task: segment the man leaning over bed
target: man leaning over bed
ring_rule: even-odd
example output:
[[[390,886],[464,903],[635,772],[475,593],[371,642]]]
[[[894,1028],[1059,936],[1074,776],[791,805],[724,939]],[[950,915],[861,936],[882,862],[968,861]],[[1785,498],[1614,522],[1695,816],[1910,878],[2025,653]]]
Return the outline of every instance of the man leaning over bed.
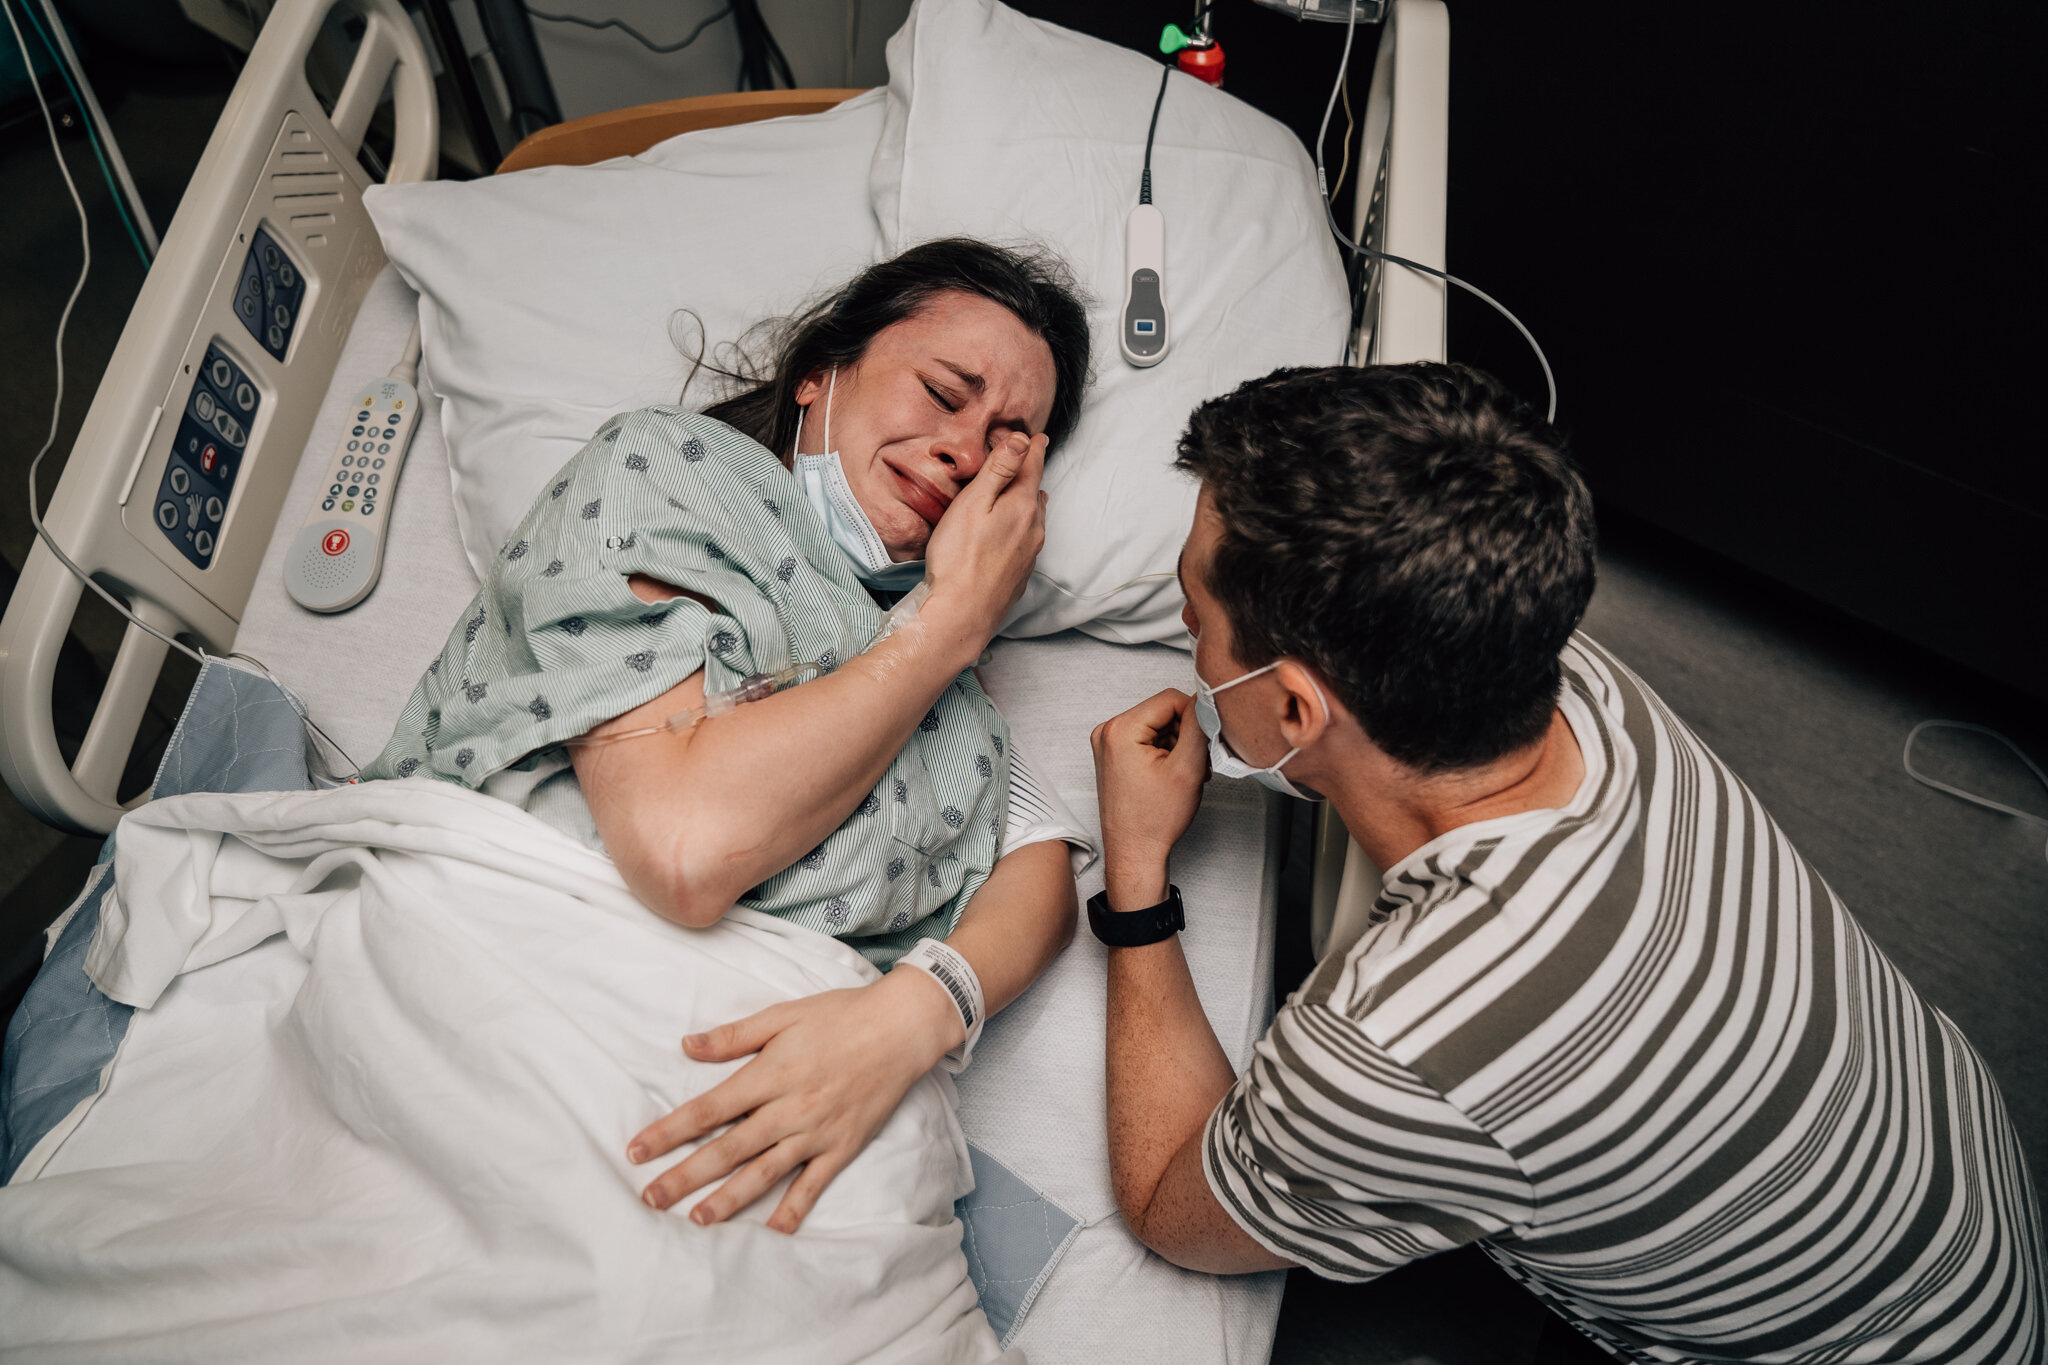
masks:
[[[1993,1078],[1951,1022],[1919,999],[1736,777],[1619,661],[1575,630],[1595,583],[1592,500],[1553,430],[1474,370],[1416,366],[1277,371],[1197,410],[1179,452],[1203,489],[1180,568],[1202,699],[1168,690],[1094,732],[1107,884],[1089,914],[1109,951],[1107,1067],[1111,1169],[1123,1217],[1147,1246],[1182,1266],[1225,1274],[1301,1264],[1330,1279],[1361,1280],[1470,1242],[1617,1357],[1660,1361],[2040,1361],[2044,1349],[2041,1215]],[[1359,939],[1335,947],[1280,1011],[1247,1072],[1234,1077],[1200,1007],[1178,939],[1168,854],[1191,821],[1211,769],[1327,798],[1386,881]],[[1244,908],[1187,905],[1187,933]]]

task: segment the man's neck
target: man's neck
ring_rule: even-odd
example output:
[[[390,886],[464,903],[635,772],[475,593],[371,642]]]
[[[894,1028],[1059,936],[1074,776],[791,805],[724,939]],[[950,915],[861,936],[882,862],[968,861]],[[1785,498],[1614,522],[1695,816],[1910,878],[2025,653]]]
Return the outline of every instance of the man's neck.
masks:
[[[1561,711],[1555,709],[1543,738],[1492,763],[1448,774],[1421,776],[1364,742],[1317,785],[1332,802],[1351,835],[1379,869],[1388,869],[1432,840],[1461,826],[1532,810],[1554,809],[1569,805],[1585,776],[1585,763],[1575,735]]]

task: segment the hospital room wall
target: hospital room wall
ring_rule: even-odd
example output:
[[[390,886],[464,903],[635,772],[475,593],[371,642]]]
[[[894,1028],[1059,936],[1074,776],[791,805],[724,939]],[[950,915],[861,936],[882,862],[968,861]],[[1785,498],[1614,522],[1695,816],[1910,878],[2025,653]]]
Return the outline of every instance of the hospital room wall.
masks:
[[[2038,188],[2048,164],[2048,88],[2031,68],[2048,37],[2048,10],[1971,0],[1936,6],[1885,0],[1847,10],[1803,0],[1716,24],[1683,7],[1605,4],[1549,6],[1474,0],[1453,5],[1449,259],[1453,269],[1503,291],[1548,347],[1564,392],[1562,412],[1607,515],[1627,515],[2039,700],[2048,699],[2048,633],[2038,628],[2048,577],[2048,473],[2036,414],[2048,293],[2048,212]],[[1451,354],[1494,366],[1519,386],[1540,385],[1518,338],[1468,300],[1452,299]]]
[[[1540,337],[1559,378],[1561,415],[1606,514],[1636,520],[2035,699],[2048,699],[2048,632],[2037,628],[2048,579],[2048,473],[2035,412],[2048,304],[2048,202],[2037,189],[2048,166],[2048,87],[2031,68],[2048,39],[2048,9],[1968,0],[1931,8],[1914,0],[1877,0],[1850,10],[1806,0],[1708,21],[1690,7],[1452,0],[1448,264],[1505,300]],[[1298,22],[1241,0],[1217,0],[1215,30],[1228,55],[1226,88],[1312,139],[1342,38],[1337,26]],[[1453,291],[1448,328],[1450,356],[1489,369],[1533,400],[1543,379],[1524,342],[1484,305]],[[1019,9],[1139,50],[1153,50],[1161,15],[1153,7],[1017,0]],[[1372,42],[1354,56],[1353,95],[1361,91]]]

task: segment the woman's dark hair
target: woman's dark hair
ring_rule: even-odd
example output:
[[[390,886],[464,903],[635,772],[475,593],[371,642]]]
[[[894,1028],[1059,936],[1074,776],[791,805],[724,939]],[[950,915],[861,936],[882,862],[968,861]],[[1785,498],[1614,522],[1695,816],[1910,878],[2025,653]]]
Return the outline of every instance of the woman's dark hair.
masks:
[[[1046,432],[1050,447],[1057,447],[1076,423],[1089,376],[1090,340],[1085,310],[1068,268],[1049,251],[1000,247],[965,237],[929,241],[868,267],[841,288],[795,315],[763,325],[762,357],[753,359],[742,342],[738,364],[723,368],[705,366],[743,384],[741,391],[704,409],[706,415],[725,422],[786,459],[800,421],[794,392],[805,378],[821,370],[857,364],[877,333],[914,315],[940,295],[953,291],[981,297],[1004,307],[1049,346],[1055,371],[1055,394]]]
[[[1383,752],[1425,773],[1487,764],[1538,740],[1549,724],[1561,683],[1560,653],[1585,611],[1596,580],[1593,501],[1558,432],[1486,374],[1461,365],[1420,363],[1400,366],[1279,370],[1198,407],[1180,443],[1177,466],[1197,476],[1221,518],[1221,537],[1203,581],[1226,613],[1238,661],[1251,668],[1288,656],[1314,667]]]

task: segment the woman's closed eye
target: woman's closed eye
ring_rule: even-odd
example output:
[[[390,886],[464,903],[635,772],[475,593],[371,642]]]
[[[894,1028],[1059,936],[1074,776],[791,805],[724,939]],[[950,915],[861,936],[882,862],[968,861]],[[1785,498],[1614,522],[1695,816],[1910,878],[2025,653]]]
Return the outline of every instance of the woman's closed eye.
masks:
[[[954,398],[929,381],[925,381],[924,386],[928,394],[941,409],[948,414],[953,414],[959,412],[959,404]]]

